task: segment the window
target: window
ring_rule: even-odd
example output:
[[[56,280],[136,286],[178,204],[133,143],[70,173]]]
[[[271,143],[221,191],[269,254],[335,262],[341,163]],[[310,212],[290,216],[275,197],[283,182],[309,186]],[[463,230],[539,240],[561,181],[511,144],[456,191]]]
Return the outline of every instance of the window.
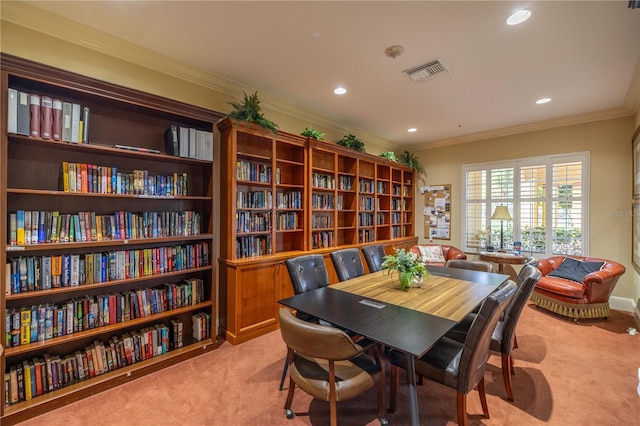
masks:
[[[467,165],[463,166],[463,243],[465,250],[472,251],[492,246],[498,249],[501,245],[508,250],[512,248],[514,241],[520,241],[523,252],[536,253],[544,257],[556,254],[587,255],[588,251],[587,225],[589,152],[564,155],[522,159],[498,163]],[[513,220],[491,220],[497,206],[506,206]]]

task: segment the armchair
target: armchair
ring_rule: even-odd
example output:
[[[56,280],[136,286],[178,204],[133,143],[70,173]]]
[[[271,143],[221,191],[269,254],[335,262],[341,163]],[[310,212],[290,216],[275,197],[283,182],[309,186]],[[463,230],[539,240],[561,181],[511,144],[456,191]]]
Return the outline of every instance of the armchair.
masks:
[[[604,259],[575,256],[553,256],[539,261],[538,268],[542,274],[531,297],[531,301],[538,306],[558,314],[577,320],[583,318],[607,318],[610,312],[609,298],[615,287],[620,276],[624,274],[625,270],[624,266],[618,263]],[[572,274],[573,270],[578,273]],[[562,277],[566,275],[571,278]]]
[[[423,258],[426,264],[429,265],[445,266],[446,262],[453,259],[459,259],[466,260],[467,258],[463,251],[455,247],[449,245],[429,244],[419,244],[412,247],[410,251]],[[440,250],[442,255],[440,258]]]

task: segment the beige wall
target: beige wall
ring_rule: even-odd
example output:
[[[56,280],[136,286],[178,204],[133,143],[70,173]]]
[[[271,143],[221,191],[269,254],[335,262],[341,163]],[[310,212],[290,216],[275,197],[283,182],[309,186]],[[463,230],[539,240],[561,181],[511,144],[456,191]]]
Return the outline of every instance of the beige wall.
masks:
[[[628,272],[620,280],[614,292],[614,296],[636,300],[631,259],[631,216],[624,213],[630,210],[631,178],[630,141],[634,126],[634,117],[614,119],[485,140],[456,145],[423,150],[416,153],[422,161],[427,172],[427,184],[452,184],[452,245],[462,247],[461,212],[462,165],[572,152],[590,151],[590,158],[589,255],[618,261],[626,267]],[[420,224],[425,220],[418,205],[415,221]],[[418,235],[425,241],[423,227],[418,226]],[[615,212],[621,215],[611,215],[606,212]]]

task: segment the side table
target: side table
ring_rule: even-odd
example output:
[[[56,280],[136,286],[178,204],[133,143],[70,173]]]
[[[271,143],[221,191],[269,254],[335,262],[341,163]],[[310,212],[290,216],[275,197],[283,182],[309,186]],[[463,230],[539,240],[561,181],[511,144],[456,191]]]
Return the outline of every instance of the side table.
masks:
[[[480,260],[496,263],[498,264],[498,272],[502,274],[504,271],[504,264],[517,264],[519,265],[524,264],[528,261],[529,257],[521,255],[516,255],[511,253],[491,252],[481,251],[479,255]]]

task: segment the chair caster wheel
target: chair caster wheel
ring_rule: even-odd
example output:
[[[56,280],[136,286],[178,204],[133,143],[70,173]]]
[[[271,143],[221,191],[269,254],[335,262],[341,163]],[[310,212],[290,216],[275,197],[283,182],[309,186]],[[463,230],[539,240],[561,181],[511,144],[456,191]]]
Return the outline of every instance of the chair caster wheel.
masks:
[[[293,411],[290,409],[289,409],[284,410],[286,411],[286,415],[287,419],[293,419],[294,415],[295,415]]]
[[[380,419],[379,417],[380,424],[381,426],[385,426],[389,424],[387,419],[385,417],[381,417]]]

